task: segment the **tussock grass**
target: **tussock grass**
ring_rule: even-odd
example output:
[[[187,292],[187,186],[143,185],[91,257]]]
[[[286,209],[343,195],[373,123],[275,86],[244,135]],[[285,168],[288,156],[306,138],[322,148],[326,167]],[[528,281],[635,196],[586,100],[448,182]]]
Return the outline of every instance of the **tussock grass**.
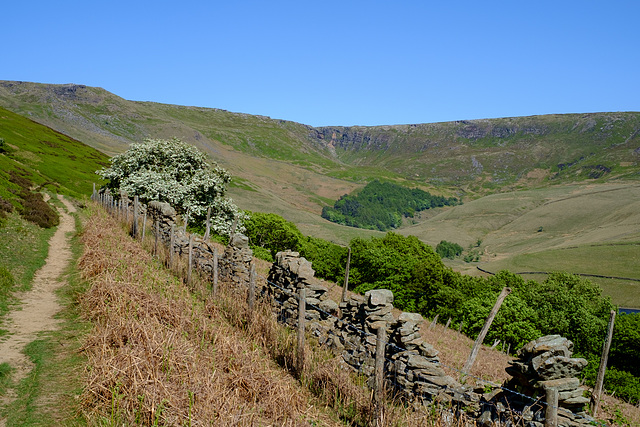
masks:
[[[222,282],[214,298],[207,286],[196,277],[190,287],[163,266],[163,259],[154,258],[139,244],[126,235],[127,231],[101,210],[92,207],[82,237],[85,251],[79,262],[79,269],[92,286],[80,299],[81,311],[95,326],[81,349],[89,361],[84,374],[86,386],[79,400],[80,410],[91,425],[351,425],[356,426],[375,425],[375,412],[366,380],[343,368],[338,358],[311,339],[307,339],[305,365],[301,372],[296,369],[296,333],[277,323],[269,303],[259,299],[253,312],[248,311],[245,288]],[[381,425],[410,425],[429,426],[454,425],[458,422],[433,410],[415,410],[390,399],[380,412]],[[258,271],[264,271],[268,266],[259,264]],[[174,271],[180,271],[181,259]]]
[[[83,348],[89,359],[89,367],[86,373],[87,387],[81,398],[82,409],[91,423],[185,425],[234,425],[303,424],[308,420],[319,420],[329,425],[333,422],[309,405],[310,394],[299,386],[291,376],[277,366],[258,343],[251,340],[234,323],[241,324],[243,320],[230,321],[218,315],[221,309],[231,313],[240,311],[211,300],[204,302],[194,297],[184,283],[165,270],[137,243],[126,237],[121,229],[102,212],[93,212],[83,235],[86,251],[79,263],[84,276],[92,282],[92,287],[81,300],[84,313],[96,326]]]

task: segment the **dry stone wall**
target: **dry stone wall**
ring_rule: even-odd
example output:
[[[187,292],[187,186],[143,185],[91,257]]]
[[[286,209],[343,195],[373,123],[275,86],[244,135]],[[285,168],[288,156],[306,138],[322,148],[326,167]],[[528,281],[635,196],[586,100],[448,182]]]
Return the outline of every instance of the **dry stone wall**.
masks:
[[[294,252],[287,251],[278,253],[262,293],[272,298],[273,306],[281,320],[291,325],[296,324],[298,304],[298,290],[304,286],[307,296],[306,315],[309,330],[343,359],[345,365],[369,377],[371,385],[373,381],[377,328],[383,327],[387,329],[388,342],[385,353],[385,375],[392,390],[407,401],[421,405],[436,401],[448,403],[474,417],[481,426],[518,423],[532,427],[544,427],[546,406],[542,402],[547,388],[554,387],[559,391],[559,426],[583,426],[594,422],[583,409],[588,402],[578,378],[579,374],[586,365],[586,360],[571,357],[573,343],[557,335],[545,336],[528,344],[518,352],[518,357],[506,370],[513,377],[501,387],[487,393],[481,388],[472,389],[446,374],[438,357],[438,351],[421,337],[420,326],[424,320],[420,314],[402,312],[396,318],[393,313],[393,294],[388,290],[372,290],[362,295],[354,295],[339,304],[329,298],[327,288],[313,283],[314,272],[311,263]]]
[[[483,394],[481,389],[471,389],[445,373],[438,357],[438,351],[422,339],[420,329],[423,319],[419,314],[402,312],[396,317],[393,313],[393,294],[387,290],[372,290],[363,295],[354,295],[339,304],[328,297],[328,288],[315,282],[312,264],[296,252],[286,251],[278,253],[265,283],[259,284],[262,288],[258,290],[272,305],[280,320],[293,326],[297,323],[298,293],[300,288],[305,288],[307,329],[322,343],[340,355],[345,365],[373,379],[377,328],[386,328],[388,340],[385,350],[385,375],[392,390],[409,402],[420,405],[436,401],[450,403],[475,418],[482,426],[517,422],[530,427],[543,427],[545,408],[541,402],[547,389],[554,388],[559,392],[559,426],[581,426],[594,422],[584,411],[588,401],[580,384],[579,375],[586,365],[586,360],[572,357],[573,344],[568,340],[556,335],[542,337],[524,346],[506,370],[512,377],[504,386]],[[169,245],[173,232],[175,253],[188,254],[190,236],[177,224],[178,218],[175,210],[166,203],[152,202],[148,206],[140,205],[137,212],[150,216],[153,230],[158,232],[158,238],[165,246]],[[219,275],[238,286],[249,282],[252,253],[245,235],[235,234],[219,258]],[[216,249],[209,243],[195,236],[192,240],[192,257],[195,268],[206,277],[212,275]],[[133,217],[133,203],[124,204],[128,216]]]

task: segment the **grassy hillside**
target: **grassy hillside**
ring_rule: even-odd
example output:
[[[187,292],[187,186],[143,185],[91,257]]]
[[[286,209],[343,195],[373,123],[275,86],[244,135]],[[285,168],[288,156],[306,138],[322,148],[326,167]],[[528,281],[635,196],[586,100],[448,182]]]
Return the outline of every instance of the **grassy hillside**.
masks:
[[[638,267],[640,236],[640,189],[639,184],[603,183],[603,184],[560,186],[491,195],[446,210],[413,226],[400,230],[401,234],[412,234],[434,246],[441,240],[453,241],[467,247],[481,241],[479,249],[482,255],[479,263],[465,263],[460,259],[447,263],[455,269],[470,274],[478,274],[476,265],[493,272],[505,269],[515,272],[564,270],[575,273],[625,277],[640,279]],[[613,303],[628,307],[640,307],[640,282],[589,278],[602,286],[606,294],[611,296]]]
[[[605,181],[614,178],[639,179],[640,113],[609,113],[554,115],[427,124],[365,127],[330,127],[316,128],[293,122],[214,109],[129,101],[101,89],[78,85],[53,85],[2,81],[0,85],[0,105],[41,122],[110,154],[123,151],[129,143],[149,137],[180,137],[209,153],[235,176],[253,185],[237,188],[236,192],[252,201],[246,193],[252,190],[263,192],[273,205],[279,201],[271,196],[276,194],[293,208],[318,213],[322,207],[346,192],[376,178],[404,181],[431,191],[435,186],[446,195],[479,195],[506,189],[518,189],[589,180]]]
[[[550,183],[618,176],[637,178],[640,137],[640,113],[596,113],[537,116],[410,125],[366,127],[333,127],[317,129],[317,138],[328,142],[343,161],[393,172],[413,181],[458,186],[468,191],[482,193],[492,189],[508,187],[528,187],[544,181]]]
[[[91,193],[93,183],[100,181],[94,172],[102,166],[108,164],[108,156],[76,140],[12,112],[0,107],[0,136],[4,141],[4,152],[0,154],[0,196],[7,200],[17,202],[16,192],[20,190],[20,185],[10,181],[11,176],[16,174],[31,181],[34,186],[43,187],[52,191],[77,197]]]
[[[179,137],[200,147],[234,176],[228,193],[241,208],[254,211],[274,212],[295,223],[303,233],[346,245],[353,237],[381,235],[377,232],[360,230],[331,223],[319,217],[322,207],[361,187],[371,179],[379,178],[425,189],[435,194],[462,197],[464,204],[453,208],[439,208],[407,221],[398,232],[415,235],[434,246],[442,239],[468,246],[482,240],[480,265],[491,271],[506,267],[517,271],[563,269],[578,273],[596,271],[605,275],[638,277],[630,266],[636,261],[632,245],[623,247],[618,255],[622,263],[604,262],[602,243],[638,243],[638,179],[640,175],[640,113],[607,113],[555,115],[395,126],[314,128],[296,123],[214,109],[129,101],[101,89],[77,85],[51,85],[0,81],[0,105],[82,140],[110,155],[125,150],[129,143],[148,137]],[[640,306],[640,296],[634,284],[624,284],[614,302],[635,307]],[[457,270],[476,274],[476,264],[455,260],[449,264]],[[19,160],[37,162],[37,154],[26,153]],[[98,168],[86,167],[88,173]]]

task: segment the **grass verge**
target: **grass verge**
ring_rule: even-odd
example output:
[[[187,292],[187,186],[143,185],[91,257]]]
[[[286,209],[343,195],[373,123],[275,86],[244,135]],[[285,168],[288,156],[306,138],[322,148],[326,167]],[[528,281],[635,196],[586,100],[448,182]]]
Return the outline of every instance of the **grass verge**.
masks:
[[[78,415],[77,400],[82,390],[82,373],[86,363],[86,359],[79,349],[92,325],[84,321],[79,316],[78,296],[86,291],[87,283],[81,280],[77,272],[76,262],[81,252],[78,232],[71,243],[73,259],[64,274],[64,286],[57,291],[63,310],[56,316],[61,321],[58,330],[45,332],[37,339],[26,346],[25,353],[35,365],[32,371],[18,385],[11,385],[7,379],[6,387],[15,387],[16,399],[2,410],[7,426],[80,425],[86,424],[84,419]],[[80,223],[76,216],[76,229],[80,230]]]

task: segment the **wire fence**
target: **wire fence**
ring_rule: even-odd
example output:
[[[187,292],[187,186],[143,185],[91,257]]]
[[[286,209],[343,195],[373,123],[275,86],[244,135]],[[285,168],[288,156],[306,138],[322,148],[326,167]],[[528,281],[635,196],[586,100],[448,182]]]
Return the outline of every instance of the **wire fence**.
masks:
[[[555,404],[542,400],[543,396],[533,397],[459,369],[453,366],[438,361],[437,365],[448,369],[459,374],[463,378],[472,378],[478,383],[488,386],[491,390],[499,390],[510,395],[502,401],[493,401],[486,399],[481,400],[482,407],[491,409],[498,414],[506,414],[515,422],[532,420],[540,422],[545,421],[545,416],[551,408],[555,413],[561,413],[566,417],[584,424],[597,424],[595,420],[591,417],[576,413]],[[412,351],[387,340],[382,341],[385,350],[384,355],[385,368],[384,379],[396,392],[402,393],[405,389],[402,384],[397,382],[398,374],[397,361],[385,356],[388,354],[407,353]],[[91,199],[101,202],[106,211],[118,219],[133,227],[133,235],[139,235],[137,220],[124,213],[129,207],[125,205],[118,205],[112,200],[107,200],[96,197]],[[323,314],[327,318],[364,338],[378,339],[377,335],[348,322],[336,315],[323,309],[318,305],[305,301],[305,306]],[[300,302],[299,296],[287,289],[261,275],[255,275],[263,284],[274,287],[284,294]],[[277,321],[293,326],[297,323],[294,318],[286,317],[287,310],[280,310]],[[319,328],[325,334],[339,338],[334,330],[323,326],[319,323],[315,323],[316,334],[320,335]],[[412,398],[427,402],[432,401],[433,393],[414,393]],[[155,239],[157,252],[158,239],[164,243],[162,235],[158,237],[159,227],[155,226],[151,230]],[[521,399],[518,406],[523,409],[511,408],[514,396]],[[416,374],[413,379],[421,380],[425,383],[429,383],[429,378]],[[284,308],[285,303],[273,297],[270,302],[276,303]],[[146,231],[146,211],[142,228],[142,236]],[[365,367],[361,364],[355,371],[362,374]],[[319,341],[320,345],[326,346],[329,340]],[[173,248],[169,248],[169,254],[173,256]],[[188,272],[178,272],[178,274],[192,274]],[[210,278],[217,283],[218,278]],[[171,245],[175,242],[165,242]]]

